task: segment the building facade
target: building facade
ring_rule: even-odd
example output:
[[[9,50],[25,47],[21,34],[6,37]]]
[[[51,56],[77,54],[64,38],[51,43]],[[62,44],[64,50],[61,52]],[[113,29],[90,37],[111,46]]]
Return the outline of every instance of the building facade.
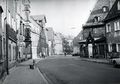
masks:
[[[52,27],[47,27],[46,30],[46,35],[48,47],[48,53],[49,51],[48,55],[50,56],[54,54],[54,44],[53,46],[54,42],[54,31]]]
[[[37,32],[39,32],[38,40],[38,44],[36,44],[37,48],[37,57],[41,57],[48,56],[48,46],[46,38],[45,29],[46,31],[45,26],[45,25],[47,21],[46,20],[46,16],[44,15],[34,15],[36,16],[31,16],[35,22],[39,25],[39,30],[41,30]],[[33,43],[35,38],[36,39],[35,37],[34,39],[32,35],[32,39]],[[35,45],[34,42],[33,45]],[[33,50],[33,52],[34,52],[34,51]]]
[[[60,55],[64,54],[63,50],[62,39],[62,34],[60,33],[55,33],[54,36],[54,54],[56,55]]]
[[[29,12],[31,12],[25,9],[29,8],[29,5],[28,5],[30,1],[28,0],[0,0],[0,46],[1,44],[0,51],[0,78],[3,72],[7,72],[8,75],[9,73],[9,68],[13,67],[23,55],[20,53],[24,52],[19,50],[23,50],[21,48],[21,46],[24,47],[25,45],[26,44],[22,41],[26,39],[24,37],[26,33],[27,32],[24,32],[26,27],[26,23],[28,24],[27,20],[26,22],[26,17],[29,17]]]
[[[80,46],[79,42],[83,40],[83,31],[81,29],[81,31],[73,40],[73,55],[79,55],[79,57],[82,52],[80,52]],[[81,51],[82,51],[82,50],[81,49]]]
[[[120,57],[120,0],[116,0],[110,11],[105,19],[106,27],[106,31],[107,45],[107,49],[108,47],[107,52],[107,56],[110,58],[116,57]]]
[[[83,27],[83,40],[85,40],[80,42],[81,46],[80,49],[81,47],[83,53],[83,57],[87,57],[91,58],[89,57],[98,58],[106,58],[107,55],[106,54],[107,50],[105,49],[107,49],[106,44],[106,33],[104,20],[115,1],[116,0],[98,0],[95,5],[86,23]]]

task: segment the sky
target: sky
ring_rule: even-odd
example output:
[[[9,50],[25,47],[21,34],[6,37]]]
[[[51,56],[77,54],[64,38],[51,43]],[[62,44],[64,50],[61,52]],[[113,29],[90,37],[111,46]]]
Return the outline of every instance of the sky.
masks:
[[[52,27],[55,32],[59,32],[65,35],[68,35],[77,36],[80,31],[82,30],[82,26],[87,20],[90,14],[90,12],[93,8],[96,1],[97,0],[31,0],[31,15],[45,15],[47,20],[46,27]]]

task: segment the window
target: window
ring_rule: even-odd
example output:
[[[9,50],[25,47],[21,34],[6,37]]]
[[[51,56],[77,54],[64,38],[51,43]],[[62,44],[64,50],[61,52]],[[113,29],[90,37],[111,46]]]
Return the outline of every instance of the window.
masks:
[[[100,21],[100,17],[96,16],[94,18],[94,22],[96,22]]]
[[[112,52],[112,45],[110,44],[109,43],[108,48],[109,52]]]
[[[94,33],[98,33],[96,27],[94,30]]]
[[[112,44],[112,52],[116,52],[117,51],[116,44]]]
[[[115,21],[117,22],[114,22],[114,29],[115,31],[120,30],[120,28],[119,21]]]
[[[8,58],[10,62],[11,60],[11,44],[9,44],[9,57]]]
[[[0,36],[0,61],[2,58],[2,38]]]
[[[23,22],[23,36],[25,36],[25,24]]]
[[[107,12],[107,8],[109,8],[105,6],[102,8],[103,12]]]
[[[117,9],[120,10],[120,1],[118,1],[117,5]]]
[[[120,31],[116,31],[115,33],[114,31],[114,37],[120,36]]]
[[[15,32],[16,30],[16,24],[14,18],[12,18],[11,22],[11,26],[14,30]]]
[[[111,25],[110,24],[106,24],[106,32],[111,32]]]
[[[118,44],[117,49],[118,52],[120,52],[120,44]]]
[[[8,13],[8,22],[11,27],[11,15],[9,11]]]
[[[20,21],[20,35],[22,35],[22,21]]]

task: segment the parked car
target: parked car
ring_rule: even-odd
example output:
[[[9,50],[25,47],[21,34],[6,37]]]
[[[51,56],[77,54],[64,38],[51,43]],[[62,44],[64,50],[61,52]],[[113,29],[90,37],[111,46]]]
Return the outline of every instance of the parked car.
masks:
[[[80,56],[80,54],[78,53],[72,53],[72,56]]]
[[[116,67],[120,66],[120,58],[114,58],[112,59],[111,60],[111,61],[114,67]]]

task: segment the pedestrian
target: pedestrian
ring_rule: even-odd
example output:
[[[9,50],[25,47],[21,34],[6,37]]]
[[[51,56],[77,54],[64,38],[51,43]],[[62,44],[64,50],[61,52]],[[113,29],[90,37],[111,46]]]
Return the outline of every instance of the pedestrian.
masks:
[[[66,53],[64,53],[65,55],[66,57]]]

